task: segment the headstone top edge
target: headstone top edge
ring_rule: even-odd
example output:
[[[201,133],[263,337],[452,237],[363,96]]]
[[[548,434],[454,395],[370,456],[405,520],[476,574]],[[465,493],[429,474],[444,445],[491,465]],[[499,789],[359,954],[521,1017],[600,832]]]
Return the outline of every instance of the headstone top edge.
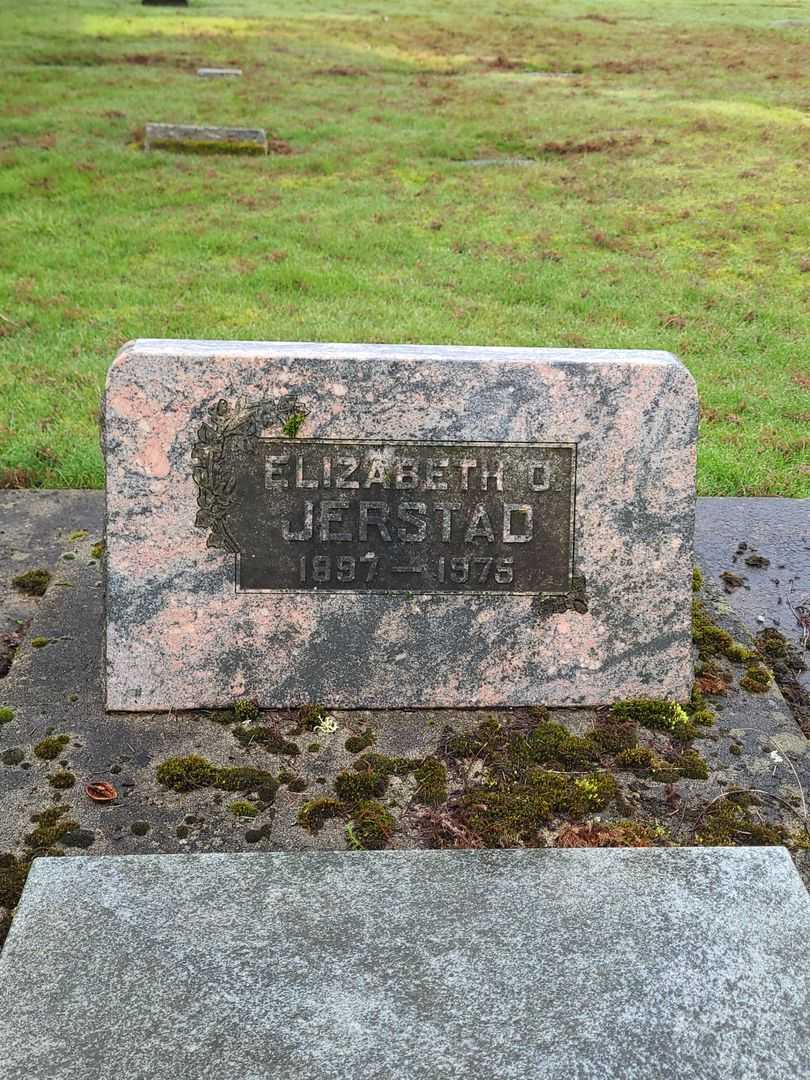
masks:
[[[230,360],[283,361],[360,361],[369,360],[397,362],[540,365],[566,367],[606,367],[619,366],[667,368],[681,372],[693,384],[693,378],[683,363],[675,354],[660,350],[485,346],[429,344],[335,343],[300,341],[279,341],[164,339],[133,339],[122,346],[108,370],[108,384],[114,371],[139,359],[186,360],[225,362]]]

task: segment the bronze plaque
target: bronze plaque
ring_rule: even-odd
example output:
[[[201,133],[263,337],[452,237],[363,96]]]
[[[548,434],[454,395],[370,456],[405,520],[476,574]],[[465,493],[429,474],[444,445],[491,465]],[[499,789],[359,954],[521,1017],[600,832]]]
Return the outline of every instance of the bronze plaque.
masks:
[[[237,554],[237,591],[329,591],[465,593],[564,594],[572,588],[576,448],[574,444],[375,441],[254,437],[240,440],[229,455],[226,502],[219,525],[225,546]]]

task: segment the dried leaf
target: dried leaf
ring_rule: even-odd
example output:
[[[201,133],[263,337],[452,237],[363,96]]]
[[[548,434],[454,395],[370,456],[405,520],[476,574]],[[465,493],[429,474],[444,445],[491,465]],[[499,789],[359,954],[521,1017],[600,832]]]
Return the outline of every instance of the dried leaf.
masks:
[[[90,783],[85,786],[85,794],[92,800],[96,802],[111,802],[116,800],[118,796],[118,792],[113,785],[105,781],[99,781]]]

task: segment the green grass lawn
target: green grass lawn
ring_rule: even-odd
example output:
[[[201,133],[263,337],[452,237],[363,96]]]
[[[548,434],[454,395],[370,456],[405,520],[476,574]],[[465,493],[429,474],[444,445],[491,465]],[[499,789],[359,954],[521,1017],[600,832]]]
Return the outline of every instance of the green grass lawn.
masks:
[[[697,378],[702,402],[699,483],[702,494],[810,495],[810,3],[552,0],[191,0],[188,10],[142,7],[138,0],[3,0],[0,48],[0,486],[102,486],[97,415],[106,369],[121,343],[137,336],[664,348],[679,354]],[[149,121],[264,126],[275,141],[268,157],[143,153],[138,140]],[[242,80],[200,80],[197,65],[241,65]],[[533,159],[529,165],[471,166],[464,161],[497,157]],[[544,78],[537,71],[576,72],[573,78]]]

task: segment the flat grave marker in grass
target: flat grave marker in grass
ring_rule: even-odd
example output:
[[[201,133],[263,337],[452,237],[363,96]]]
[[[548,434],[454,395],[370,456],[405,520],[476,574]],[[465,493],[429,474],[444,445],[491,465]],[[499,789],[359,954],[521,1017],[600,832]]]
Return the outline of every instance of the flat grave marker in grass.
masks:
[[[222,78],[241,77],[243,73],[242,69],[233,67],[225,67],[221,68],[213,67],[202,67],[196,70],[199,77],[210,78]]]
[[[693,379],[674,356],[659,352],[144,340],[126,346],[110,369],[105,406],[107,485],[107,704],[112,711],[223,706],[244,695],[267,707],[312,703],[351,708],[598,704],[630,697],[688,698],[692,680],[690,611],[697,404]]]
[[[181,7],[188,6],[188,0],[142,0],[142,6],[158,6]]]
[[[268,154],[268,141],[265,129],[187,125],[183,124],[149,123],[145,127],[144,149],[148,151],[161,149],[183,152]]]
[[[492,158],[470,159],[460,161],[459,164],[469,167],[478,168],[494,166],[507,167],[515,167],[528,166],[536,164],[535,159],[518,157],[506,157],[502,158]]]

